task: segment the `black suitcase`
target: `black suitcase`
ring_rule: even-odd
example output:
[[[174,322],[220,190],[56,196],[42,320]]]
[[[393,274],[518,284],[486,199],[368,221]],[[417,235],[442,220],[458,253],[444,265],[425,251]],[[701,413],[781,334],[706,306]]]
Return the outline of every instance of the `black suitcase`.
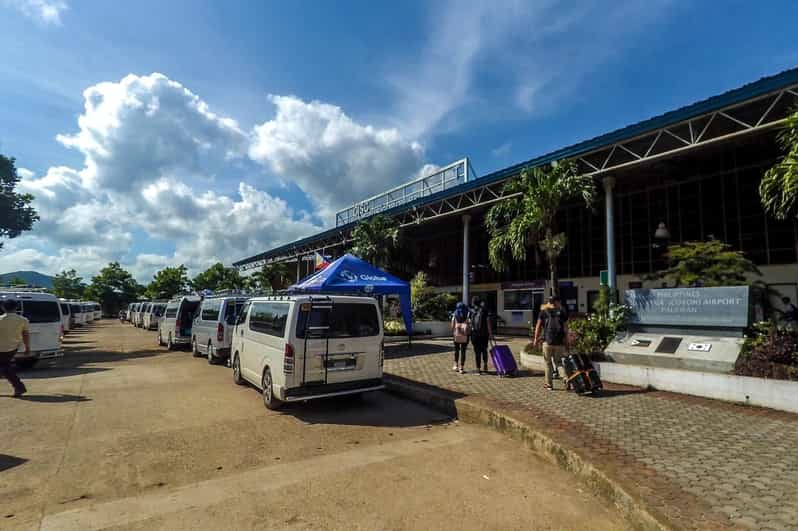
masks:
[[[600,391],[602,387],[600,379],[596,370],[587,356],[579,354],[573,354],[563,358],[562,362],[567,377],[566,379],[571,388],[578,394],[593,393]]]

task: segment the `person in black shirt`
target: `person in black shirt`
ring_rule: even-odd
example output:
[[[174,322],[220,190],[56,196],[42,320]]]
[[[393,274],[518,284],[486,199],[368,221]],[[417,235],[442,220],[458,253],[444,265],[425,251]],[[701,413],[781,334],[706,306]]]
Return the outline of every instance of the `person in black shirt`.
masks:
[[[563,356],[566,355],[568,338],[567,323],[567,314],[563,307],[558,296],[552,296],[549,300],[549,304],[543,307],[535,329],[533,342],[536,346],[543,342],[542,348],[545,367],[545,387],[553,391],[552,360],[559,367]]]

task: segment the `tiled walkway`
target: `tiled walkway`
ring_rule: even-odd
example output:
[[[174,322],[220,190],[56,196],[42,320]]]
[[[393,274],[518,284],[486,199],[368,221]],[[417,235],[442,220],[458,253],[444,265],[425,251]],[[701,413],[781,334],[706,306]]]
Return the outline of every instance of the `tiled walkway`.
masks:
[[[647,504],[688,528],[704,529],[730,526],[755,529],[798,529],[798,415],[736,405],[663,392],[609,385],[600,398],[582,397],[563,391],[545,391],[542,375],[526,372],[516,378],[500,378],[494,375],[459,374],[452,371],[452,354],[449,341],[427,340],[414,343],[411,351],[403,344],[393,344],[386,347],[386,373],[465,395],[489,399],[498,407],[525,414],[534,427],[589,459],[592,464],[636,491]],[[523,341],[509,341],[517,356]],[[471,348],[466,369],[474,368]]]

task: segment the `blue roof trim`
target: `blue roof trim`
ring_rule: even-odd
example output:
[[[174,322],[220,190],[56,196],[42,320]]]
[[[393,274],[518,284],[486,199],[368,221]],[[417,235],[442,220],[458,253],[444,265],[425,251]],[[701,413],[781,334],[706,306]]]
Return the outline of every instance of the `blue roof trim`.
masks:
[[[536,166],[579,155],[668,126],[739,103],[765,95],[769,93],[798,83],[798,68],[793,68],[772,76],[765,77],[721,94],[607,133],[513,165],[460,185],[384,211],[383,214],[394,215],[411,209],[420,205],[430,203],[505,179],[518,173],[525,167]],[[297,247],[347,231],[355,225],[355,222],[342,226],[333,228],[234,263],[236,266],[282,254]]]

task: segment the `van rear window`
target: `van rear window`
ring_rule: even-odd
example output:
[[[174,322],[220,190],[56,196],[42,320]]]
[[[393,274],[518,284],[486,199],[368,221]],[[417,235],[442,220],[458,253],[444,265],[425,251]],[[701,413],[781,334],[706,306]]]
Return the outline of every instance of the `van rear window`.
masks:
[[[60,305],[62,314],[66,315],[70,313],[70,305],[62,303]]]
[[[298,338],[304,338],[309,314],[310,314],[310,327],[320,327],[329,326],[329,337],[337,338],[356,337],[370,337],[379,335],[379,319],[376,308],[373,304],[350,303],[339,303],[334,305],[332,310],[327,310],[299,311],[296,334]],[[311,331],[308,337],[324,335],[323,331]]]
[[[79,305],[75,304],[70,304],[70,309],[72,314],[83,313],[81,312],[81,308]]]
[[[60,322],[61,318],[59,310],[59,304],[54,301],[40,301],[26,300],[22,302],[22,314],[32,323],[39,323]]]

